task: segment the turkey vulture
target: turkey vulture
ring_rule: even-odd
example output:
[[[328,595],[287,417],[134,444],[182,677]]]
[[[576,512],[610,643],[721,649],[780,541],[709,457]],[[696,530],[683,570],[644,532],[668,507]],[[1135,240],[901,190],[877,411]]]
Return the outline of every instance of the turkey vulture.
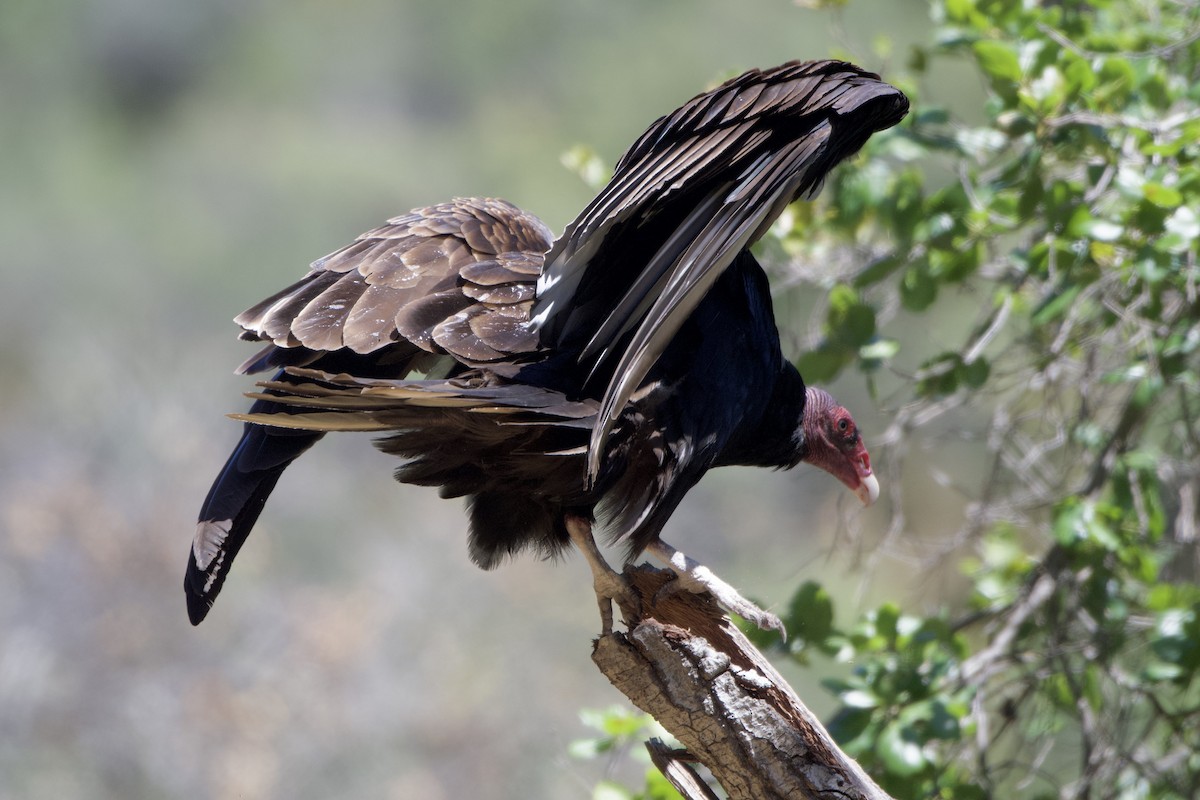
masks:
[[[469,554],[485,570],[527,547],[549,557],[574,541],[593,569],[606,631],[611,626],[611,599],[630,600],[630,591],[595,549],[590,525],[597,516],[633,558],[646,550],[669,563],[687,589],[713,591],[721,603],[761,626],[779,627],[778,621],[658,537],[687,491],[711,468],[727,464],[790,468],[803,461],[829,471],[868,504],[879,494],[868,456],[852,416],[821,389],[808,388],[781,350],[766,276],[749,249],[793,199],[815,197],[830,169],[907,113],[907,98],[876,75],[842,61],[815,61],[745,72],[654,122],[618,161],[613,178],[556,241],[540,220],[499,199],[460,199],[401,215],[315,263],[302,279],[236,317],[244,339],[269,343],[238,371],[275,371],[243,415],[243,435],[203,502],[184,582],[191,623],[204,619],[275,484],[286,467],[328,431],[378,431],[377,447],[404,459],[395,476],[404,483],[439,487],[443,497],[466,497],[470,517]]]

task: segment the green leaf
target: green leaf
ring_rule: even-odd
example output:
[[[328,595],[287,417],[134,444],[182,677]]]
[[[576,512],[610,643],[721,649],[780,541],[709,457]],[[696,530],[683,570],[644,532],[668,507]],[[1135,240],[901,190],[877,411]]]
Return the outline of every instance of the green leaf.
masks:
[[[917,387],[919,393],[925,396],[944,395],[950,394],[957,390],[962,379],[964,370],[961,356],[954,352],[944,352],[922,363],[919,371],[920,379]]]
[[[648,726],[653,724],[653,718],[639,711],[622,706],[616,705],[601,709],[582,709],[579,713],[580,720],[585,726],[602,732],[610,737],[625,738],[638,736]]]
[[[832,601],[827,591],[820,585],[812,581],[806,581],[795,593],[789,601],[786,626],[795,637],[817,644],[823,643],[833,630],[833,608]]]
[[[1183,195],[1176,189],[1159,183],[1147,182],[1142,187],[1145,198],[1157,207],[1169,209],[1178,207],[1183,202]]]
[[[1041,684],[1041,690],[1047,698],[1061,708],[1070,709],[1074,707],[1075,697],[1070,684],[1063,673],[1055,673],[1047,676]]]
[[[1060,510],[1056,517],[1053,530],[1056,541],[1063,545],[1071,545],[1082,537],[1082,521],[1083,511],[1082,507],[1077,501],[1071,500]]]
[[[905,264],[904,259],[898,255],[892,255],[880,259],[869,265],[854,277],[854,287],[861,288],[875,284],[888,276]]]
[[[1076,57],[1072,54],[1064,57],[1069,62],[1063,71],[1067,81],[1070,91],[1075,95],[1085,94],[1092,91],[1097,83],[1096,74],[1086,59],[1080,57]]]
[[[1036,326],[1042,326],[1062,316],[1073,303],[1083,288],[1077,285],[1072,285],[1063,292],[1049,296],[1032,315],[1031,322]]]
[[[977,389],[985,384],[990,373],[990,366],[988,361],[982,357],[978,357],[974,361],[964,364],[963,369],[963,378],[966,385],[973,389]]]
[[[1177,681],[1185,675],[1185,671],[1181,667],[1176,664],[1159,662],[1155,662],[1146,666],[1143,672],[1145,679],[1152,682],[1165,681]]]
[[[946,14],[948,19],[957,22],[965,22],[969,20],[975,6],[974,0],[946,0],[945,7]]]
[[[938,285],[930,275],[925,265],[910,267],[905,273],[901,282],[900,289],[901,301],[904,307],[912,311],[922,311],[929,307],[936,299],[938,292]]]
[[[884,728],[878,740],[879,755],[889,771],[900,776],[910,776],[918,774],[928,766],[928,761],[916,734],[911,727],[894,722]]]
[[[1124,233],[1124,228],[1119,224],[1111,221],[1100,219],[1091,219],[1082,226],[1083,232],[1089,237],[1098,241],[1107,242],[1114,242],[1121,238]]]
[[[877,338],[859,348],[859,357],[865,361],[885,361],[895,356],[900,351],[900,345],[897,340],[888,338]]]
[[[898,631],[898,625],[901,615],[899,607],[893,603],[884,603],[874,612],[873,617],[876,632],[890,641],[894,641]]]
[[[874,720],[872,709],[843,707],[838,710],[827,724],[827,729],[836,741],[852,754],[857,754],[872,748],[873,733],[876,726],[872,724]]]
[[[589,146],[580,144],[572,147],[561,155],[560,161],[564,166],[582,179],[586,185],[596,190],[611,178],[611,170],[604,160]]]
[[[1169,609],[1159,615],[1155,631],[1156,636],[1151,643],[1151,648],[1156,657],[1169,664],[1178,667],[1180,671],[1178,678],[1182,680],[1196,673],[1200,666],[1200,616],[1196,606],[1186,609]]]
[[[1170,584],[1158,584],[1151,589],[1147,595],[1146,602],[1146,607],[1151,610],[1158,611],[1163,611],[1176,605],[1177,601],[1177,592],[1176,587]]]
[[[1084,541],[1090,541],[1109,551],[1116,551],[1121,545],[1121,540],[1117,533],[1098,510],[1096,504],[1090,501],[1078,501],[1072,497],[1060,510],[1055,520],[1054,529],[1055,538],[1059,543],[1067,546]]]
[[[1002,132],[990,127],[965,127],[954,132],[954,140],[964,154],[978,160],[983,160],[1002,149],[1008,142],[1008,137]]]
[[[593,760],[603,753],[611,750],[613,743],[611,739],[586,738],[574,740],[568,744],[567,751],[571,757],[580,760]]]
[[[848,309],[840,321],[839,328],[839,340],[849,347],[859,347],[867,343],[876,335],[876,321],[874,309],[864,304],[857,304]]]
[[[1137,382],[1131,402],[1143,408],[1148,406],[1157,399],[1165,387],[1162,377],[1157,374],[1151,374]]]
[[[827,383],[833,380],[841,369],[849,363],[853,356],[853,351],[847,351],[835,347],[830,343],[824,342],[817,349],[806,352],[797,359],[796,366],[807,382],[812,384]]]
[[[959,717],[949,711],[946,703],[938,699],[933,701],[931,713],[929,717],[929,732],[933,737],[944,740],[956,741],[963,737]]]
[[[827,322],[829,336],[844,348],[856,348],[867,342],[874,336],[876,326],[874,309],[862,302],[856,290],[848,284],[839,284],[830,289],[830,306]]]
[[[1100,679],[1096,666],[1090,663],[1084,669],[1082,675],[1082,695],[1095,712],[1101,711],[1103,704],[1103,698]]]
[[[881,703],[880,698],[866,690],[857,689],[848,691],[840,695],[839,699],[845,707],[860,709],[868,709],[878,707]]]
[[[983,40],[975,43],[973,48],[980,65],[986,74],[993,78],[1017,83],[1021,77],[1021,70],[1017,54],[1010,45],[999,41],[991,40]]]
[[[983,245],[979,242],[970,243],[955,239],[949,248],[930,249],[929,258],[930,276],[945,282],[956,282],[964,280],[977,269],[983,256]]]
[[[836,313],[840,313],[859,303],[859,297],[857,292],[849,285],[842,283],[834,286],[829,293],[829,300],[831,311]]]
[[[1093,513],[1086,521],[1085,528],[1088,538],[1095,542],[1105,549],[1111,551],[1117,550],[1121,545],[1121,540],[1116,531],[1104,520]]]
[[[1043,114],[1053,113],[1065,100],[1069,86],[1062,73],[1055,66],[1047,66],[1039,75],[1028,83],[1028,96],[1034,100],[1034,107]]]
[[[1117,105],[1125,101],[1136,84],[1136,76],[1134,68],[1128,59],[1117,56],[1111,56],[1104,59],[1099,72],[1099,82],[1093,96],[1093,101],[1101,108]]]
[[[1168,234],[1174,234],[1190,244],[1194,245],[1196,240],[1200,235],[1200,215],[1190,207],[1184,206],[1176,209],[1165,221],[1164,227]]]

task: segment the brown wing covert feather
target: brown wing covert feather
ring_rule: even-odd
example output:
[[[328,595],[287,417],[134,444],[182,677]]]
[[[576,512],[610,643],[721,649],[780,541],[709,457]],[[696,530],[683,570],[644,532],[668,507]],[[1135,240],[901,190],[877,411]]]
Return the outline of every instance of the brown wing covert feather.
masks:
[[[528,330],[529,309],[551,235],[541,221],[502,200],[469,198],[415,210],[359,237],[353,243],[315,262],[306,277],[239,315],[235,321],[244,328],[243,338],[270,342],[282,348],[302,347],[319,353],[345,349],[358,353],[369,353],[403,340],[430,353],[447,353],[469,364],[484,363],[537,349],[537,335]]]

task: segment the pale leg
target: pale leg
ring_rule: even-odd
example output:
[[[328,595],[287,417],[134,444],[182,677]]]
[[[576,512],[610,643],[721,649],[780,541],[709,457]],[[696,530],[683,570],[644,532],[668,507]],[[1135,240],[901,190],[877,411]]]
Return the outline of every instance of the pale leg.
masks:
[[[595,591],[602,621],[602,635],[607,635],[612,632],[613,617],[612,600],[617,600],[628,621],[640,611],[640,598],[626,579],[609,565],[595,543],[591,530],[591,523],[585,518],[573,515],[566,515],[564,521],[571,540],[587,561],[593,575]]]
[[[678,577],[663,587],[662,592],[684,589],[697,594],[710,592],[722,607],[737,614],[763,630],[776,630],[786,638],[786,632],[780,619],[742,597],[738,591],[715,575],[712,571],[660,539],[655,539],[646,548],[646,552],[651,553],[666,564]]]

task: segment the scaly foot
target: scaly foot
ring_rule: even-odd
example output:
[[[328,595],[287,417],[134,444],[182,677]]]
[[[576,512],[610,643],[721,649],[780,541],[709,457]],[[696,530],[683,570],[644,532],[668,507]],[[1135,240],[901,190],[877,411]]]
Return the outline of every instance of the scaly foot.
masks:
[[[684,589],[696,594],[710,592],[721,606],[750,622],[760,629],[778,631],[785,640],[787,631],[779,617],[762,609],[742,596],[736,589],[716,576],[711,570],[659,539],[655,539],[646,549],[670,567],[677,577],[663,586],[655,600],[674,592]]]

